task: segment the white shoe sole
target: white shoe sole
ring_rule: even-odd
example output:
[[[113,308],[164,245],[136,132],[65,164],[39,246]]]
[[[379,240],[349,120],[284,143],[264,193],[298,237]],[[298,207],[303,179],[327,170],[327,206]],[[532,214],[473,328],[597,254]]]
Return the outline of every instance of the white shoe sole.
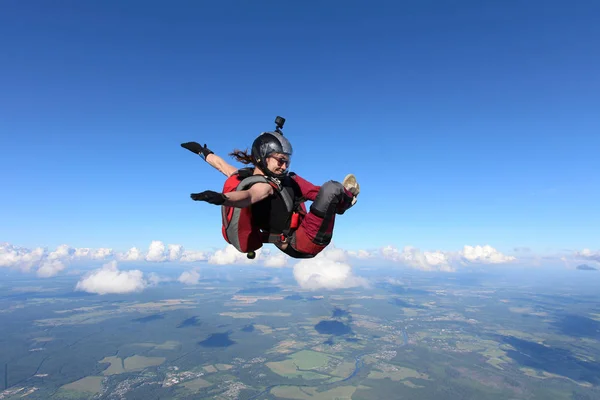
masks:
[[[354,193],[355,191],[358,192],[354,195],[357,196],[360,192],[360,186],[357,182],[356,177],[352,174],[348,174],[344,179],[342,183],[344,187],[345,188],[350,191]]]
[[[344,179],[342,185],[343,183],[344,189],[345,188],[354,194],[351,205],[353,206],[356,203],[357,199],[358,194],[359,196],[360,190],[360,186],[357,181],[355,176],[352,174],[348,174]]]

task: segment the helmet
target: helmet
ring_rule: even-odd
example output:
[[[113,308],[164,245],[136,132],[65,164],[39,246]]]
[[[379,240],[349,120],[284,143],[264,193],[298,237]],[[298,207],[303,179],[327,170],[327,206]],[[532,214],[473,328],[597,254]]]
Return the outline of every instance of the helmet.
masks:
[[[268,169],[266,159],[271,153],[277,153],[286,154],[290,160],[293,152],[290,142],[279,132],[263,132],[253,142],[251,152],[254,164],[266,175],[272,177],[280,179],[287,175],[289,168],[289,162],[285,172],[281,174],[275,174]]]

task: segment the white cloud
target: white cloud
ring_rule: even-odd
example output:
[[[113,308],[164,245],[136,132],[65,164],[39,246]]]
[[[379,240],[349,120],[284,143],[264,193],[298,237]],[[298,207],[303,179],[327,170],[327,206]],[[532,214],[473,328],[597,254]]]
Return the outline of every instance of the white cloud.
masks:
[[[202,261],[207,259],[206,253],[199,251],[186,251],[183,246],[179,244],[169,244],[166,246],[162,241],[156,240],[151,242],[149,249],[145,257],[138,255],[138,259],[143,258],[149,262],[189,262]]]
[[[208,263],[211,264],[222,265],[237,264],[241,263],[246,264],[251,264],[256,263],[259,258],[262,249],[260,249],[255,253],[257,254],[256,258],[252,260],[247,258],[246,254],[239,252],[234,246],[229,244],[223,249],[215,251],[212,255],[208,257]]]
[[[106,248],[100,248],[93,252],[91,258],[94,260],[103,260],[110,257],[114,256],[114,253],[112,249]]]
[[[267,267],[271,267],[276,268],[286,267],[290,258],[289,256],[282,252],[278,249],[276,249],[274,254],[271,253],[270,249],[265,249],[260,255],[256,255],[259,257],[259,261],[262,261],[263,265]]]
[[[600,251],[593,251],[589,249],[586,248],[581,251],[579,251],[575,252],[575,256],[581,259],[588,260],[590,260],[600,262]]]
[[[179,244],[169,244],[168,247],[168,260],[171,261],[178,261],[181,257],[183,253],[183,246]]]
[[[199,251],[189,250],[185,250],[181,256],[182,257],[178,260],[181,262],[188,262],[205,261],[209,258],[208,257],[205,252]]]
[[[350,256],[360,259],[364,259],[373,258],[374,256],[374,254],[366,250],[361,250],[363,249],[356,251],[349,251],[346,253]]]
[[[162,276],[154,272],[151,272],[148,276],[147,280],[149,284],[149,286],[156,286],[161,283],[164,282],[168,282],[173,281],[173,279],[165,276]]]
[[[383,258],[394,261],[400,261],[400,253],[396,247],[389,245],[387,246],[382,248],[381,251]]]
[[[585,264],[600,269],[600,251],[593,251],[586,248],[580,251],[571,251],[570,254],[560,256],[556,256],[556,258],[563,262],[566,268],[574,270],[580,265]]]
[[[131,261],[144,260],[150,262],[167,262],[165,261],[188,263],[202,261],[206,261],[210,264],[217,265],[244,264],[255,264],[262,262],[265,266],[276,267],[285,266],[289,257],[275,248],[275,255],[272,255],[271,250],[263,248],[257,250],[255,259],[248,259],[245,253],[241,253],[233,246],[229,244],[222,249],[217,250],[212,253],[203,251],[193,250],[186,250],[181,244],[171,244],[165,245],[162,241],[156,240],[151,242],[147,253],[144,255],[136,248],[132,248],[125,254],[119,254],[117,258],[121,261]]]
[[[146,261],[153,262],[161,262],[165,261],[168,257],[164,254],[166,249],[164,244],[162,241],[158,241],[154,240],[156,241],[152,241],[149,247],[149,250],[145,258]]]
[[[66,268],[66,266],[64,262],[58,259],[45,259],[40,265],[37,271],[37,275],[40,277],[45,278],[53,277]]]
[[[113,250],[109,248],[100,248],[95,250],[88,248],[77,248],[72,250],[72,259],[82,259],[99,260],[103,260],[112,257],[114,254]]]
[[[471,246],[465,245],[461,251],[457,252],[442,251],[438,250],[434,251],[422,251],[411,246],[405,246],[401,253],[397,248],[390,246],[385,247],[381,249],[382,256],[386,259],[401,263],[410,267],[425,271],[433,271],[454,272],[458,267],[470,264],[497,264],[510,263],[516,261],[515,257],[505,255],[489,245],[481,246]]]
[[[38,265],[45,255],[45,250],[42,248],[37,248],[33,250],[12,245],[8,243],[0,243],[0,267],[7,267],[21,270],[23,272],[28,272],[36,265]]]
[[[73,258],[79,259],[90,258],[91,258],[93,254],[93,250],[89,248],[77,248],[73,254]]]
[[[142,253],[138,248],[134,247],[132,247],[125,253],[118,253],[116,257],[117,260],[122,261],[139,261],[144,259],[144,255]]]
[[[46,278],[55,276],[60,272],[66,269],[69,264],[73,261],[90,260],[100,260],[113,256],[112,249],[107,249],[103,248],[95,250],[87,248],[74,248],[65,244],[58,246],[55,251],[48,252],[48,250],[43,248],[37,248],[33,250],[12,245],[8,243],[2,243],[0,246],[0,267],[7,267],[19,269],[23,272],[30,272],[35,267],[37,267],[36,273],[40,277]]]
[[[66,268],[66,265],[73,256],[76,250],[66,245],[59,245],[55,251],[48,253],[46,249],[42,248],[37,248],[33,250],[21,247],[14,246],[8,243],[2,243],[0,246],[0,267],[5,267],[17,269],[23,272],[30,272],[35,267],[37,267],[36,273],[40,277],[44,278],[53,277]]]
[[[281,251],[275,247],[263,247],[256,251],[256,257],[253,259],[248,259],[246,254],[240,252],[232,245],[228,244],[225,248],[216,251],[207,257],[209,264],[224,265],[240,264],[249,265],[263,265],[267,267],[286,267],[291,257]]]
[[[76,286],[76,290],[99,294],[119,294],[135,292],[139,292],[149,285],[144,279],[142,271],[137,270],[121,271],[117,269],[117,262],[113,260],[88,274],[79,281]]]
[[[391,246],[387,246],[382,249],[381,252],[384,258],[401,263],[410,267],[426,271],[435,271],[452,272],[455,270],[449,263],[449,259],[445,253],[440,251],[430,252],[426,251],[422,252],[418,249],[411,246],[405,246],[402,252],[398,251],[398,249]]]
[[[69,246],[65,244],[58,246],[56,250],[52,252],[47,255],[47,259],[51,261],[62,259],[68,259],[72,257],[76,252],[76,250]]]
[[[25,273],[35,272],[40,277],[46,278],[55,276],[62,271],[66,270],[71,264],[76,263],[117,260],[117,261],[130,262],[140,261],[159,262],[168,261],[185,263],[205,260],[209,257],[205,252],[193,250],[185,250],[181,244],[170,244],[166,246],[160,241],[152,241],[146,254],[136,247],[132,247],[126,252],[116,252],[109,248],[77,248],[64,244],[51,251],[45,248],[30,249],[13,245],[9,243],[0,243],[0,266],[19,270]]]
[[[363,278],[357,277],[353,275],[351,266],[346,263],[346,255],[344,251],[337,248],[331,247],[324,250],[314,258],[310,259],[303,259],[294,265],[293,271],[295,279],[301,288],[312,290],[321,289],[328,289],[347,288],[359,286],[368,286],[367,281]]]
[[[179,276],[178,281],[182,283],[190,285],[194,285],[198,284],[200,277],[200,273],[196,270],[192,270],[190,271],[185,271]]]
[[[463,249],[460,253],[464,260],[472,263],[491,264],[509,263],[514,261],[517,259],[513,256],[507,256],[503,254],[494,248],[488,245],[482,246],[471,246],[465,245]]]

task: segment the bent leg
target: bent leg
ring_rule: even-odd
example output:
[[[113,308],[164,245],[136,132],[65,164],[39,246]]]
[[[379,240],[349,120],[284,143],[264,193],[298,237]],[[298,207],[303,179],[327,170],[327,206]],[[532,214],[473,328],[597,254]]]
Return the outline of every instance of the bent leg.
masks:
[[[290,239],[291,246],[295,251],[309,255],[315,255],[321,252],[332,240],[334,226],[336,213],[343,213],[346,209],[350,207],[353,197],[352,193],[345,189],[342,184],[336,181],[327,181],[321,188],[310,208],[310,212],[305,216],[302,222]]]

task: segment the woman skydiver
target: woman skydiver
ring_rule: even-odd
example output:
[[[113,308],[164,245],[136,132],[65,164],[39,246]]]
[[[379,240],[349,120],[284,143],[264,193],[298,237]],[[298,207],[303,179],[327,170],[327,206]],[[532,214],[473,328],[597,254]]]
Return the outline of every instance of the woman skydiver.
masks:
[[[207,163],[228,177],[222,192],[208,191],[190,194],[194,201],[204,201],[222,207],[223,222],[222,233],[226,241],[231,244],[239,251],[247,254],[249,258],[254,258],[255,252],[264,243],[272,243],[282,251],[293,258],[311,258],[317,255],[331,242],[336,214],[342,214],[356,203],[360,188],[353,174],[347,175],[342,183],[331,180],[320,186],[316,186],[289,170],[292,154],[292,146],[280,130],[285,120],[279,116],[276,120],[277,126],[275,131],[261,133],[253,142],[251,152],[236,150],[229,154],[239,162],[253,167],[238,169],[228,163],[209,149],[196,142],[181,143],[182,147],[201,156]],[[308,214],[304,204],[307,200],[312,201]]]

